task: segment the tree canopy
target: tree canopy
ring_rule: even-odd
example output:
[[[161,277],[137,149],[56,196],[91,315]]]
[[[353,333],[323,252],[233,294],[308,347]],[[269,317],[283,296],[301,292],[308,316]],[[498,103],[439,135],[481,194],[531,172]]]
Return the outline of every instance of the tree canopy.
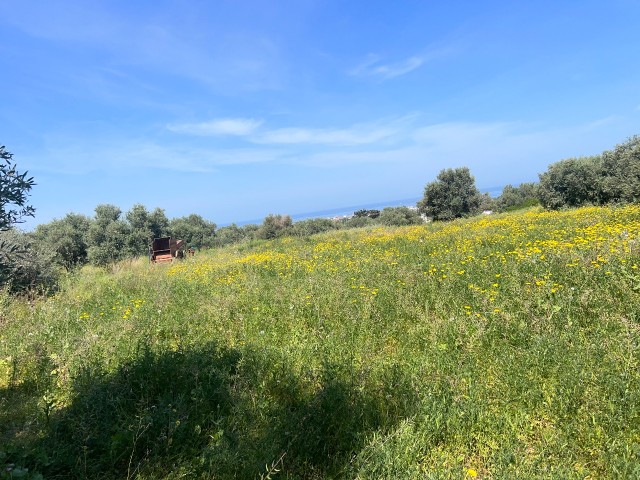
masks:
[[[7,285],[11,291],[19,291],[34,287],[39,283],[46,284],[50,279],[47,275],[52,272],[47,267],[47,261],[42,261],[42,256],[32,248],[26,235],[12,228],[16,223],[20,223],[25,216],[34,216],[35,209],[27,203],[28,194],[35,183],[32,177],[27,177],[27,172],[19,172],[16,165],[13,161],[13,155],[6,150],[4,146],[0,146],[0,287]]]
[[[426,185],[423,199],[418,202],[418,212],[436,220],[449,220],[468,216],[478,212],[482,197],[475,184],[475,179],[467,167],[452,169],[445,169],[440,172],[435,181]]]
[[[7,151],[4,146],[0,146],[0,231],[5,230],[9,228],[16,223],[21,222],[23,217],[28,216],[34,216],[35,210],[32,206],[27,205],[27,197],[32,187],[35,183],[32,177],[27,177],[27,171],[20,173],[12,160],[14,155]]]
[[[53,260],[59,265],[68,270],[81,265],[87,262],[87,233],[91,225],[91,218],[80,214],[70,213],[63,218],[54,220],[47,224],[38,225],[32,235],[36,243],[44,247],[54,255]]]
[[[184,240],[185,244],[191,247],[199,248],[206,247],[212,247],[215,243],[215,234],[217,226],[215,223],[211,222],[196,214],[192,214],[187,216],[172,219],[169,223],[168,228],[169,234],[173,237]]]
[[[264,220],[258,231],[256,233],[256,237],[260,239],[271,239],[285,235],[289,233],[293,224],[291,217],[288,215],[277,214],[279,215],[269,214]]]
[[[509,184],[504,187],[500,196],[494,201],[494,208],[499,212],[511,211],[523,208],[531,207],[540,203],[538,199],[538,184],[534,183],[523,183],[516,187]]]
[[[379,220],[382,225],[391,226],[401,226],[422,224],[423,220],[417,210],[404,206],[397,207],[387,207],[383,209],[379,216]]]
[[[635,202],[640,200],[640,136],[634,136],[613,149],[591,157],[570,158],[551,164],[545,172],[541,174],[538,195],[541,203],[545,208],[554,209],[587,205],[602,205],[610,203],[618,203]]]

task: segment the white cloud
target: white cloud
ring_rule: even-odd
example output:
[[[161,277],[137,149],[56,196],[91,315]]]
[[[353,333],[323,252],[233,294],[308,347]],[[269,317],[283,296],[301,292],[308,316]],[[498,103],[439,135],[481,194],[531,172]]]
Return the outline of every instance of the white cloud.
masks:
[[[358,76],[367,74],[370,70],[372,66],[380,61],[381,57],[378,55],[373,54],[369,54],[365,60],[350,71],[349,74],[353,76]]]
[[[422,66],[425,62],[425,58],[421,56],[413,56],[399,62],[386,64],[380,63],[380,57],[376,55],[369,55],[365,61],[353,69],[350,74],[354,76],[373,76],[381,78],[385,80],[405,75]]]
[[[424,59],[420,57],[411,57],[402,62],[393,64],[383,65],[379,65],[373,68],[372,73],[376,74],[388,79],[404,75],[420,67],[424,63]]]
[[[415,115],[409,115],[393,119],[363,124],[357,124],[344,128],[317,128],[289,127],[269,129],[258,129],[264,123],[260,120],[239,118],[219,119],[198,123],[168,124],[167,129],[176,133],[204,136],[214,136],[229,135],[245,137],[247,141],[257,144],[280,145],[314,145],[337,146],[353,146],[378,143],[391,140],[401,134]]]
[[[238,165],[264,163],[274,163],[281,162],[288,152],[280,150],[252,148],[244,149],[232,149],[209,151],[201,151],[202,162],[208,165],[218,166],[229,165]]]
[[[404,148],[373,150],[347,151],[335,151],[310,154],[303,158],[302,162],[311,166],[328,168],[343,167],[351,165],[371,164],[382,164],[397,165],[411,163],[416,163],[421,160],[425,160],[424,149],[412,147]]]
[[[262,121],[253,119],[231,118],[225,119],[218,119],[206,122],[196,123],[174,124],[167,125],[168,129],[176,133],[180,133],[204,136],[217,136],[224,135],[243,136],[248,135],[258,128],[262,123]]]
[[[352,146],[376,143],[389,138],[398,133],[397,129],[391,126],[369,127],[357,127],[342,129],[320,129],[298,128],[284,128],[267,131],[258,136],[251,138],[255,143],[272,144],[309,144],[343,146]]]
[[[112,174],[118,172],[129,172],[139,169],[162,171],[201,173],[218,171],[224,166],[282,162],[289,152],[276,148],[211,148],[204,146],[194,146],[184,142],[180,144],[142,139],[130,139],[119,137],[111,137],[107,139],[93,138],[72,142],[67,135],[49,136],[45,141],[44,147],[23,157],[25,164],[29,166],[29,171],[35,174],[43,172],[71,175],[84,175],[90,173],[108,172]]]
[[[44,148],[29,155],[26,160],[30,172],[63,172],[67,174],[84,174],[90,172],[128,171],[139,168],[180,172],[214,172],[236,165],[268,164],[275,165],[295,165],[336,169],[357,165],[385,165],[389,168],[400,168],[416,172],[429,172],[445,167],[468,166],[482,184],[519,181],[512,172],[531,180],[549,164],[569,156],[580,156],[596,153],[611,145],[592,133],[596,127],[588,123],[564,129],[549,129],[513,122],[450,122],[428,125],[421,123],[415,115],[340,128],[282,128],[263,131],[254,119],[227,119],[195,125],[208,134],[241,134],[237,148],[220,148],[220,143],[207,138],[197,139],[168,138],[162,139],[128,139],[119,135],[101,136],[74,141],[72,136],[59,134],[45,139]]]
[[[334,146],[340,147],[378,144],[383,145],[400,141],[406,137],[406,133],[412,131],[417,114],[409,114],[405,116],[365,123],[359,123],[343,128],[300,128],[294,127],[273,129],[259,132],[249,137],[250,141],[260,144],[305,145],[321,145],[329,147]]]

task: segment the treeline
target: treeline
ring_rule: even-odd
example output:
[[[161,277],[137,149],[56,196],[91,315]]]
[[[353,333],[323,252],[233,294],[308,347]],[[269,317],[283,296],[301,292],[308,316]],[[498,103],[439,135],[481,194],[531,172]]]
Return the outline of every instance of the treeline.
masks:
[[[475,185],[475,180],[468,168],[446,169],[441,171],[436,180],[426,185],[423,199],[418,202],[418,211],[433,220],[448,220],[475,215],[483,211],[491,211],[502,212],[534,206],[540,204],[546,209],[556,209],[578,207],[588,205],[601,205],[631,203],[640,201],[640,136],[635,135],[616,147],[601,154],[587,157],[565,159],[550,165],[546,172],[539,174],[539,183],[524,183],[516,187],[507,184],[498,198],[491,198],[487,194],[481,195]]]
[[[613,149],[596,156],[568,159],[552,164],[545,173],[540,175],[539,192],[539,198],[541,203],[545,208],[554,209],[587,205],[603,205],[613,203],[630,203],[640,201],[640,136],[636,135]]]
[[[351,218],[335,220],[323,218],[309,219],[294,223],[289,215],[268,215],[261,224],[251,224],[239,227],[235,224],[219,228],[216,224],[196,214],[170,219],[160,207],[151,211],[139,203],[126,212],[113,205],[105,204],[97,206],[93,217],[72,213],[48,223],[38,225],[33,232],[23,232],[15,228],[0,231],[0,275],[0,287],[4,286],[15,292],[34,290],[46,291],[54,288],[60,274],[88,264],[96,266],[106,266],[125,259],[146,256],[152,239],[169,236],[184,240],[187,246],[196,250],[223,246],[253,240],[266,240],[286,236],[308,236],[330,230],[359,227],[376,224],[391,225],[406,225],[422,223],[422,219],[415,209],[404,207],[392,207],[377,211],[375,215],[364,215],[359,211]]]
[[[142,205],[135,205],[124,214],[117,206],[105,204],[97,206],[93,217],[72,213],[46,224],[38,225],[34,231],[25,233],[13,228],[0,232],[0,241],[6,254],[0,258],[0,273],[4,274],[0,281],[0,285],[5,284],[13,291],[30,290],[34,288],[47,290],[55,287],[55,280],[63,270],[69,271],[88,263],[98,266],[104,266],[124,259],[148,254],[148,246],[154,237],[173,236],[185,239],[189,244],[199,247],[210,246],[217,226],[196,214],[169,220],[162,209],[158,208],[150,212]]]
[[[69,271],[86,264],[105,266],[124,259],[146,255],[152,238],[170,236],[184,240],[188,247],[196,249],[220,247],[247,241],[272,239],[287,236],[308,236],[331,230],[365,227],[374,225],[399,226],[420,224],[428,220],[450,220],[486,212],[504,212],[539,205],[549,209],[616,203],[637,202],[640,198],[640,136],[635,136],[611,150],[595,156],[562,160],[550,165],[546,172],[539,175],[540,183],[524,183],[518,186],[506,185],[498,198],[479,193],[468,167],[442,170],[436,180],[426,185],[423,199],[414,207],[391,207],[381,210],[358,210],[351,217],[338,219],[317,218],[294,222],[289,215],[268,215],[262,223],[239,226],[235,224],[219,228],[213,223],[196,214],[169,220],[162,208],[150,211],[139,203],[124,213],[114,205],[97,205],[93,217],[72,213],[46,224],[41,224],[32,232],[24,233],[14,228],[20,215],[33,215],[33,209],[25,204],[26,194],[34,183],[25,173],[19,174],[3,146],[0,151],[4,163],[0,163],[0,285],[13,291],[48,290],[54,288],[61,271]]]
[[[261,224],[233,225],[218,228],[216,224],[195,214],[169,220],[163,209],[159,208],[150,211],[143,205],[137,204],[124,214],[115,205],[98,205],[93,218],[73,213],[49,223],[38,225],[33,232],[23,234],[31,244],[51,253],[53,263],[68,270],[86,264],[104,266],[126,258],[136,257],[148,254],[149,245],[153,239],[168,236],[184,240],[188,248],[201,249],[220,247],[251,240],[266,240],[286,236],[308,236],[330,230],[378,224],[387,225],[406,225],[423,223],[422,219],[415,209],[404,207],[389,207],[377,212],[376,216],[368,216],[356,211],[353,217],[335,220],[324,218],[309,219],[294,223],[289,215],[268,215]]]
[[[524,184],[518,189],[506,188],[496,203],[503,207],[506,203],[539,201],[545,209],[552,209],[570,208],[591,205],[600,205],[634,203],[640,201],[640,136],[636,135],[612,149],[593,156],[567,159],[551,164],[546,172],[539,174],[539,184]]]

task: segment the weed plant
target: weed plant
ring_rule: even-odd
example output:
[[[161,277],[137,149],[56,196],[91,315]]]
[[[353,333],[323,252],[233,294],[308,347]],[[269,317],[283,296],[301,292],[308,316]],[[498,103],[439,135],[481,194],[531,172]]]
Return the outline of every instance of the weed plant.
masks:
[[[208,251],[180,263],[153,266],[142,260],[121,263],[108,270],[87,267],[68,277],[57,295],[33,301],[1,295],[0,305],[0,478],[94,479],[261,478],[305,479],[544,478],[640,478],[640,209],[639,205],[546,212],[538,209],[439,224],[398,228],[374,228],[331,232],[309,238],[288,238]]]

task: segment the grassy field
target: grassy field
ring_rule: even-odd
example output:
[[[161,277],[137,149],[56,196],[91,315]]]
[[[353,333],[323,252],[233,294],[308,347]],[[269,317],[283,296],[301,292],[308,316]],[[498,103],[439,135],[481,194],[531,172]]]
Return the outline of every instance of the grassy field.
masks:
[[[445,478],[640,478],[640,206],[551,212],[537,210],[417,227],[341,231],[303,239],[284,239],[203,252],[181,263],[154,266],[140,260],[120,264],[107,271],[87,267],[67,278],[59,294],[31,302],[0,295],[0,479],[7,478],[168,478],[406,479]]]

